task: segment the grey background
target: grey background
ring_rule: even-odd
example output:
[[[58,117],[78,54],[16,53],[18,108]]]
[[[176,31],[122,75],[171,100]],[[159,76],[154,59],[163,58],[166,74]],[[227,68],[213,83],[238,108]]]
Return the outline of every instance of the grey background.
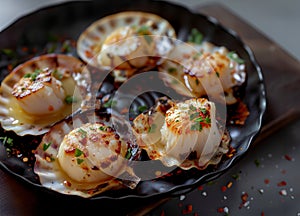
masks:
[[[300,46],[299,42],[300,34],[300,0],[222,0],[168,0],[171,2],[184,5],[191,8],[197,5],[215,2],[221,3],[254,26],[287,51],[298,60],[300,60]],[[39,8],[63,2],[70,1],[72,0],[0,0],[1,4],[0,11],[0,31],[21,16],[31,12]]]

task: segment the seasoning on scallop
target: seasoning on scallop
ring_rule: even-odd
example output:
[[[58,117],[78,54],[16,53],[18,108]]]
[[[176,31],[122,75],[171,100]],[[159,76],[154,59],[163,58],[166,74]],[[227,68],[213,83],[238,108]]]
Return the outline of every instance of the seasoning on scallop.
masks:
[[[237,102],[237,98],[234,94],[234,88],[241,86],[245,83],[246,75],[244,61],[238,57],[237,53],[231,52],[224,46],[218,47],[211,43],[207,42],[202,42],[201,44],[178,42],[169,57],[172,61],[168,60],[162,63],[159,68],[160,71],[168,74],[168,76],[163,75],[162,78],[166,84],[181,94],[186,95],[191,94],[196,97],[209,96],[221,101],[224,96],[227,104],[233,104]],[[184,86],[178,84],[180,83],[184,84]]]
[[[220,160],[220,156],[228,151],[228,147],[230,139],[229,135],[225,130],[224,134],[217,125],[215,104],[203,98],[198,98],[196,99],[190,99],[183,102],[179,102],[174,104],[165,112],[164,121],[150,121],[147,119],[153,119],[152,117],[163,112],[153,112],[146,114],[142,114],[134,120],[134,128],[136,132],[140,146],[147,151],[150,158],[154,160],[161,160],[164,165],[169,167],[174,165],[186,169],[193,167],[200,169],[204,169],[209,164],[217,164]],[[155,124],[158,135],[155,135],[159,137],[155,141],[146,137],[151,136],[151,132],[142,129],[139,122],[142,122],[150,127]]]
[[[90,74],[83,63],[78,59],[71,56],[59,54],[48,54],[35,57],[19,65],[10,73],[9,73],[1,83],[0,118],[2,126],[5,130],[13,130],[19,135],[27,135],[25,134],[38,135],[47,132],[52,124],[64,118],[84,105],[89,98],[91,81]]]
[[[104,182],[117,177],[124,171],[125,164],[123,159],[127,151],[127,144],[122,141],[112,128],[108,127],[101,123],[87,123],[78,128],[75,129],[65,136],[59,148],[57,157],[60,165],[70,178],[78,182],[84,183],[95,182]]]
[[[77,195],[83,197],[90,197],[108,190],[115,190],[123,188],[134,189],[141,179],[134,173],[134,169],[131,167],[131,163],[139,154],[138,147],[134,139],[130,138],[127,132],[119,132],[111,127],[107,117],[97,115],[93,112],[85,112],[74,115],[73,118],[66,119],[54,125],[49,132],[45,134],[35,152],[35,157],[34,172],[38,175],[41,185],[52,190],[65,194]],[[119,119],[115,119],[115,124],[121,126],[125,129],[128,125]]]
[[[37,69],[32,73],[28,73],[15,84],[12,91],[13,96],[17,99],[18,103],[22,109],[26,112],[31,114],[38,115],[48,114],[52,112],[55,112],[62,108],[64,103],[65,93],[61,82],[52,75],[51,71],[47,70],[42,71],[42,70]],[[43,101],[43,103],[40,102]]]
[[[161,57],[166,56],[173,48],[172,38],[176,37],[175,31],[168,21],[155,14],[133,11],[126,11],[104,17],[91,24],[80,36],[77,42],[77,51],[80,57],[87,63],[97,67],[116,70],[128,70],[127,77],[133,74],[132,70],[144,70],[155,67],[162,59]]]

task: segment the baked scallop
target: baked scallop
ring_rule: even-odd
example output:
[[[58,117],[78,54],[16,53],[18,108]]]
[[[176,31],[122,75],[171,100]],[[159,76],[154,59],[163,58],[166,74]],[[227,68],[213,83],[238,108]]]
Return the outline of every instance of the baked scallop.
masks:
[[[64,194],[75,195],[83,197],[90,197],[108,190],[114,190],[122,188],[134,188],[140,180],[134,173],[130,165],[130,161],[134,159],[139,153],[135,140],[128,136],[128,134],[113,125],[117,124],[121,127],[125,123],[115,119],[113,124],[108,118],[101,118],[93,114],[95,112],[86,112],[60,122],[53,126],[50,131],[45,134],[40,144],[37,148],[35,152],[36,161],[34,167],[34,171],[39,177],[41,184],[47,188]]]
[[[217,164],[221,159],[222,155],[226,153],[229,149],[230,137],[228,132],[224,128],[220,127],[216,119],[216,111],[215,104],[204,98],[195,98],[176,103],[166,98],[160,98],[155,106],[148,112],[143,113],[136,117],[133,122],[133,127],[140,147],[146,151],[151,160],[160,160],[166,167],[176,166],[186,170],[194,167],[201,170],[206,168],[210,164]]]
[[[167,85],[175,90],[180,94],[189,96],[191,94],[195,97],[201,97],[208,96],[212,99],[220,101],[225,101],[227,105],[237,103],[237,99],[234,93],[234,88],[243,85],[246,79],[246,74],[244,61],[234,52],[229,50],[223,46],[218,47],[211,43],[205,41],[200,44],[188,43],[177,41],[177,42],[173,50],[168,57],[168,60],[163,62],[159,67],[159,71],[163,72],[162,78]]]
[[[173,41],[169,39],[176,37],[175,31],[168,21],[157,15],[144,12],[130,11],[126,11],[104,17],[94,22],[83,31],[77,42],[77,51],[79,56],[87,63],[93,66],[110,70],[125,71],[125,76],[130,76],[136,71],[149,69],[155,67],[163,57],[167,55],[173,48]]]
[[[5,130],[12,130],[17,134],[22,136],[27,134],[36,135],[42,134],[48,131],[53,124],[69,115],[85,105],[90,96],[90,89],[91,81],[90,74],[83,62],[76,58],[71,56],[60,54],[47,54],[35,57],[19,65],[10,73],[6,77],[1,83],[0,94],[0,118],[2,126]]]

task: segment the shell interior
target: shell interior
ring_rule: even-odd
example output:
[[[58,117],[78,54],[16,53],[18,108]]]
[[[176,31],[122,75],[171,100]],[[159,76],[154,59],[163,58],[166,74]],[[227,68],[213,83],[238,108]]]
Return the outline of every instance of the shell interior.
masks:
[[[0,97],[0,119],[2,126],[5,130],[11,130],[21,136],[29,134],[32,135],[38,135],[46,133],[54,123],[64,118],[77,110],[84,105],[90,96],[90,90],[91,80],[90,73],[82,62],[78,59],[71,56],[60,54],[48,54],[36,57],[18,66],[2,81]],[[62,86],[65,90],[66,95],[69,95],[75,98],[76,96],[76,103],[68,104],[65,103],[61,109],[52,114],[39,116],[39,115],[35,116],[24,111],[17,102],[15,97],[12,94],[13,87],[23,76],[37,69],[49,69],[54,70],[58,69],[64,71],[65,74],[68,74],[67,77],[62,79]],[[36,104],[34,105],[38,106],[40,105]]]
[[[149,13],[143,12],[131,11],[127,11],[107,16],[96,21],[86,28],[86,30],[82,32],[77,42],[77,52],[82,60],[91,65],[101,67],[97,61],[97,58],[96,58],[100,51],[103,43],[108,36],[115,30],[121,27],[128,26],[140,26],[144,25],[148,22],[151,22],[155,24],[155,29],[153,32],[154,35],[161,35],[173,38],[177,37],[175,31],[168,21],[157,15]]]
[[[36,161],[34,167],[34,171],[39,177],[40,182],[45,187],[63,194],[75,195],[87,198],[106,191],[120,189],[125,187],[134,188],[140,180],[134,173],[132,168],[128,165],[123,173],[117,178],[113,178],[110,180],[103,182],[82,183],[75,181],[68,176],[61,168],[57,157],[60,146],[65,135],[67,134],[75,128],[77,128],[86,123],[101,122],[107,125],[114,125],[114,127],[127,127],[123,120],[115,116],[114,121],[106,114],[101,115],[95,114],[94,110],[89,110],[78,114],[77,114],[54,125],[49,132],[44,135],[42,140],[35,153]],[[133,144],[129,160],[133,160],[139,153],[136,146]],[[122,138],[127,139],[131,139],[128,135],[127,129],[124,129],[124,132],[119,133]],[[50,143],[50,144],[45,151],[45,144]]]

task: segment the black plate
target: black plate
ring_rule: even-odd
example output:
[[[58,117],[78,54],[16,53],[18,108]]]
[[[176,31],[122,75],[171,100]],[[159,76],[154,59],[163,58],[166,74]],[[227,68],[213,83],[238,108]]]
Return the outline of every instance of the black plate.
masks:
[[[216,178],[233,165],[248,149],[261,128],[262,120],[266,107],[266,100],[265,89],[261,70],[248,46],[244,44],[235,32],[222,26],[213,18],[194,13],[183,7],[166,2],[145,0],[136,1],[126,0],[110,0],[108,4],[103,1],[79,2],[70,2],[41,9],[21,18],[1,32],[0,39],[1,58],[0,60],[1,80],[8,74],[8,65],[16,65],[32,57],[46,52],[50,50],[61,53],[67,52],[77,56],[76,49],[72,46],[72,42],[76,41],[83,30],[93,22],[106,15],[128,10],[143,11],[157,14],[166,19],[173,25],[179,39],[186,40],[192,28],[197,28],[204,34],[204,39],[219,45],[225,46],[230,50],[235,50],[241,58],[245,60],[247,75],[248,76],[243,101],[248,107],[250,114],[244,126],[229,125],[228,128],[232,137],[231,146],[237,150],[233,157],[223,160],[217,167],[209,168],[201,172],[193,170],[185,173],[184,177],[177,178],[170,181],[166,179],[158,180],[155,184],[150,181],[141,182],[135,190],[126,190],[119,193],[106,193],[90,198],[90,200],[109,199],[140,198],[152,197],[158,195],[174,195],[189,191],[201,184]],[[25,154],[35,147],[36,143],[29,144],[31,137],[17,138],[13,141],[24,154],[8,156],[4,146],[0,144],[0,163],[2,168],[35,188],[52,193],[57,194],[41,186],[29,163],[23,162],[24,157],[34,160],[31,154]],[[13,132],[6,132],[2,130],[0,136],[14,136]],[[151,103],[151,96],[147,103]]]

